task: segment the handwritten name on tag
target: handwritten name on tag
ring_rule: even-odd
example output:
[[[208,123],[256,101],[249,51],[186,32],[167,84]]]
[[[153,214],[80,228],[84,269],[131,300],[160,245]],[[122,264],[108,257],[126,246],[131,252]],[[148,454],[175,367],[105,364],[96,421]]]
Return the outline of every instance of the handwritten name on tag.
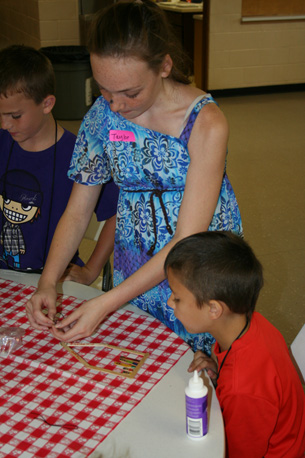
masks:
[[[109,135],[109,140],[113,142],[115,141],[134,142],[135,142],[135,136],[133,132],[121,130],[110,130]]]

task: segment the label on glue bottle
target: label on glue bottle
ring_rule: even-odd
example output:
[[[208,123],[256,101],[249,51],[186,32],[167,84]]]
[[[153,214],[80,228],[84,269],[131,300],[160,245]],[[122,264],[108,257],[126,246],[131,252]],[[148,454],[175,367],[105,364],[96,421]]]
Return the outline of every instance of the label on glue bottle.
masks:
[[[189,383],[185,390],[186,404],[186,431],[188,436],[193,439],[199,439],[203,437],[207,434],[208,424],[207,411],[207,407],[208,389],[204,384],[202,378],[198,376],[198,373],[195,369],[194,375],[189,381]]]

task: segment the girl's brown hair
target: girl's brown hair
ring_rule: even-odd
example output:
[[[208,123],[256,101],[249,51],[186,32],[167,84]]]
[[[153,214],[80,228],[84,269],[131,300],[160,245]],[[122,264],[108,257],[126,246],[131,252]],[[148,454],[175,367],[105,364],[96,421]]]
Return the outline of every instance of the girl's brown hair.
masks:
[[[183,51],[176,36],[167,21],[166,16],[161,8],[154,2],[150,0],[138,0],[134,1],[122,1],[115,3],[99,12],[96,16],[92,24],[89,34],[88,46],[89,52],[100,56],[123,57],[136,57],[146,62],[153,71],[158,72],[166,55],[169,54],[173,62],[173,66],[169,77],[178,82],[185,84],[190,84],[190,71],[189,58]]]

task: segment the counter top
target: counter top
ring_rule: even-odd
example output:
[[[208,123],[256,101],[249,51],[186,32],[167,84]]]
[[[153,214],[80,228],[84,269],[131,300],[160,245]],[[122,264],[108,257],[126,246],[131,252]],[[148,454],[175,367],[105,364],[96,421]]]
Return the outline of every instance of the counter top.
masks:
[[[158,2],[158,5],[163,9],[168,11],[172,11],[182,13],[199,13],[203,11],[203,3],[191,3],[180,1],[178,2]]]

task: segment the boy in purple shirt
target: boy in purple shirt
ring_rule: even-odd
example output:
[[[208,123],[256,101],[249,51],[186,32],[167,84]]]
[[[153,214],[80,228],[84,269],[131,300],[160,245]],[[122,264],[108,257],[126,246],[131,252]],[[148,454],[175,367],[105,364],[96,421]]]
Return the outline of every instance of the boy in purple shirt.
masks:
[[[9,268],[29,272],[39,272],[43,269],[56,226],[68,202],[73,182],[66,176],[76,139],[75,135],[61,127],[53,117],[52,110],[55,104],[55,79],[52,65],[44,54],[30,47],[14,45],[0,51],[0,211],[0,268]],[[99,221],[107,220],[102,231],[108,234],[114,231],[118,191],[114,182],[109,182],[103,188],[96,207],[96,213]],[[102,237],[105,243],[109,243],[107,254],[112,251],[113,243],[112,238]],[[70,262],[83,265],[76,252]]]

